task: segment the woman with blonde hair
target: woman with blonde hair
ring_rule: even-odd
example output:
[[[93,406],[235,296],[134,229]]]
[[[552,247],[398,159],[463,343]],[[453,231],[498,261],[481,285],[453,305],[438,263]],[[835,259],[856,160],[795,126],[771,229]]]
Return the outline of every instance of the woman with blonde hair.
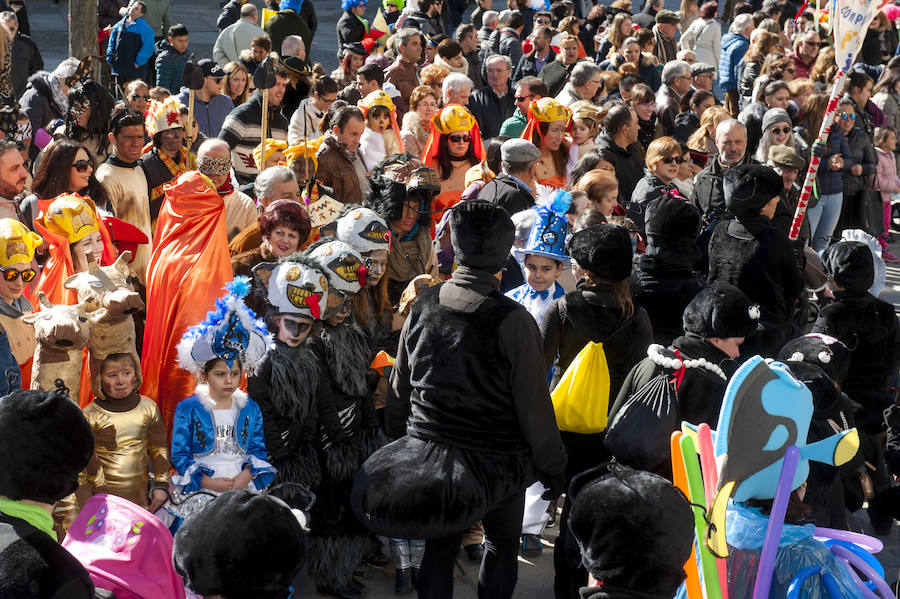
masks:
[[[646,166],[644,176],[637,184],[633,192],[631,200],[626,206],[626,216],[634,222],[642,238],[645,228],[644,213],[648,205],[655,199],[666,196],[682,197],[674,181],[678,175],[680,166],[684,159],[680,142],[671,137],[663,136],[650,143],[647,149],[645,162]]]
[[[233,61],[228,63],[224,68],[225,76],[222,81],[221,93],[230,98],[235,106],[242,104],[248,100],[250,95],[250,77],[246,68],[242,63]]]
[[[442,96],[442,85],[445,78],[450,74],[450,70],[445,66],[438,64],[431,64],[421,69],[419,76],[421,84],[430,86],[435,91],[435,95],[439,100]]]
[[[434,89],[427,85],[420,85],[411,92],[409,101],[410,109],[402,118],[402,127],[400,133],[404,148],[407,152],[417,156],[421,156],[432,130],[431,120],[438,110],[440,96],[435,94]]]
[[[716,105],[706,109],[700,119],[700,126],[688,139],[687,145],[690,149],[708,154],[710,159],[714,159],[718,155],[718,150],[715,141],[715,131],[719,123],[725,120],[732,118],[724,107]]]

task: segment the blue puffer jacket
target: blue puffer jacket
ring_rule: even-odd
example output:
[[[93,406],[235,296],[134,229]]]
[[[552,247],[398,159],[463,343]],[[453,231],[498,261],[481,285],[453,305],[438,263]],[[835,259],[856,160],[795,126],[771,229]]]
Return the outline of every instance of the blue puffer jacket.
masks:
[[[849,172],[854,163],[849,145],[844,134],[836,124],[831,130],[827,142],[826,152],[822,158],[816,181],[819,196],[843,192],[843,179]],[[844,163],[844,169],[836,171],[830,170],[828,166],[831,157],[837,154],[841,155]]]
[[[749,39],[739,34],[729,32],[723,36],[721,46],[721,51],[718,68],[719,80],[719,86],[723,91],[727,91],[737,89],[739,81],[738,72],[738,64],[749,48]]]
[[[107,48],[107,61],[111,64],[113,74],[125,79],[144,78],[147,62],[154,52],[154,33],[142,16],[133,23],[129,24],[128,19],[123,17],[113,28],[110,35]]]
[[[173,48],[167,39],[163,39],[155,46],[158,54],[155,62],[156,68],[156,85],[166,88],[173,94],[180,89],[182,82],[182,77],[184,68],[188,61],[188,56],[184,53],[179,52]]]

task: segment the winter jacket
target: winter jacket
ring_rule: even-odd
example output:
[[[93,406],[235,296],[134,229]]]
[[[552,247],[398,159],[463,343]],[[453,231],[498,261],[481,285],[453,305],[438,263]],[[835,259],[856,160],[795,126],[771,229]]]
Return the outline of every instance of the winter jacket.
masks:
[[[512,81],[518,81],[524,77],[529,76],[539,77],[540,72],[537,68],[535,59],[536,53],[532,52],[527,55],[523,55],[513,70]],[[541,69],[555,61],[557,54],[551,49]]]
[[[826,151],[821,161],[821,166],[817,174],[818,195],[829,195],[843,192],[843,182],[845,175],[849,173],[850,167],[854,164],[852,155],[845,136],[839,126],[833,126],[827,141]],[[841,155],[844,163],[844,169],[833,172],[828,166],[833,155]]]
[[[393,99],[397,112],[398,118],[409,110],[409,98],[414,88],[420,85],[419,72],[418,65],[405,61],[399,55],[396,60],[385,70],[385,82],[394,85],[400,92],[400,96]],[[484,130],[482,126],[482,134]]]
[[[194,102],[194,115],[200,132],[209,137],[215,137],[219,135],[226,119],[235,107],[232,100],[226,95],[221,94],[210,97],[209,102],[204,102],[195,95]],[[177,98],[184,106],[188,105],[190,91],[183,87]]]
[[[264,28],[265,33],[269,35],[272,43],[272,50],[281,55],[281,45],[285,38],[291,35],[299,35],[303,40],[308,53],[312,51],[312,33],[306,21],[298,14],[291,10],[281,10],[266,21]]]
[[[251,182],[258,172],[253,156],[253,151],[262,141],[261,118],[262,95],[258,89],[248,101],[234,108],[225,119],[218,137],[228,143],[232,151],[233,168],[240,184]],[[288,121],[282,114],[279,106],[269,106],[267,138],[287,140]]]
[[[898,178],[897,166],[895,158],[892,153],[884,152],[876,147],[876,153],[878,161],[876,167],[876,173],[871,179],[869,184],[870,188],[881,192],[882,201],[888,204],[891,204],[891,194],[900,192],[900,178]]]
[[[873,144],[863,130],[857,127],[853,127],[847,137],[847,142],[852,158],[852,165],[862,165],[862,175],[852,175],[847,169],[843,178],[843,192],[845,197],[858,194],[866,189],[868,176],[874,175],[878,161]]]
[[[723,183],[724,174],[727,169],[722,165],[718,159],[712,159],[706,167],[695,176],[690,201],[702,212],[704,223],[711,224],[726,217],[727,211],[724,198]],[[747,159],[748,154],[746,154],[743,163],[749,163],[753,161]]]
[[[738,88],[737,66],[749,48],[749,39],[740,34],[728,32],[722,38],[722,52],[718,64],[719,86],[724,91],[734,90]]]
[[[29,36],[18,32],[13,40],[11,52],[11,77],[15,98],[20,98],[25,90],[29,77],[44,68],[42,56],[34,40]]]
[[[762,65],[762,61],[758,61],[750,62],[742,61],[739,63],[738,92],[742,102],[742,108],[752,103],[752,93],[756,82],[760,75]]]
[[[67,104],[60,105],[53,97],[51,82],[52,74],[45,71],[39,71],[29,78],[25,91],[19,101],[22,108],[28,115],[35,133],[40,129],[46,127],[50,122],[63,117],[67,108]],[[37,149],[33,143],[32,147]]]
[[[156,85],[166,88],[172,93],[181,88],[184,68],[188,61],[188,57],[186,53],[179,52],[173,48],[167,39],[162,39],[156,46],[157,56],[155,64],[156,68]],[[186,101],[182,100],[183,105],[187,105]]]
[[[654,93],[658,91],[662,85],[661,74],[661,69],[653,64],[650,59],[645,59],[642,54],[638,67],[638,74],[651,89]],[[616,71],[625,61],[623,56],[616,54],[614,57],[603,61],[599,65],[601,69]]]
[[[680,98],[671,87],[667,85],[663,85],[656,93],[656,114],[660,121],[664,134],[670,136],[673,134],[675,125],[674,120],[679,111]]]
[[[578,62],[566,65],[558,60],[545,64],[538,76],[544,82],[548,89],[548,95],[554,97],[563,89],[570,75],[572,70]]]
[[[414,28],[427,37],[432,37],[438,34],[445,34],[444,28],[441,22],[440,17],[432,18],[423,12],[419,11],[415,11],[408,15],[404,24],[404,28]]]
[[[643,175],[643,160],[635,143],[626,149],[620,148],[606,132],[601,132],[598,138],[597,145],[599,149],[610,151],[614,157],[614,164],[616,176],[619,183],[618,203],[624,207],[630,201],[636,185]]]
[[[522,48],[522,41],[516,31],[510,28],[504,28],[501,32],[499,40],[499,44],[498,53],[509,57],[511,61],[512,65],[517,65],[523,55]]]
[[[343,44],[357,42],[361,42],[367,32],[367,28],[360,19],[349,11],[345,11],[341,16],[337,23],[337,30],[339,59],[342,57],[341,48]]]
[[[250,21],[241,19],[225,28],[216,39],[213,49],[213,58],[220,67],[224,67],[230,62],[239,60],[242,51],[250,49],[253,38],[265,34],[262,28]]]
[[[885,51],[882,32],[875,29],[868,28],[856,61],[871,65],[880,65],[884,63],[882,56]]]
[[[647,252],[636,260],[630,283],[633,295],[637,301],[647,312],[652,324],[654,342],[666,346],[683,332],[682,318],[685,307],[701,289],[698,279],[690,265],[685,265],[681,255],[687,252],[648,245]]]
[[[674,121],[675,125],[672,136],[682,144],[686,144],[691,135],[700,127],[700,119],[692,109],[687,111],[680,113],[676,116]]]
[[[501,173],[483,187],[478,195],[479,199],[488,201],[504,209],[511,216],[516,213],[534,206],[534,200],[530,192],[524,188],[520,183],[505,173]]]
[[[217,27],[220,32],[240,19],[240,12],[242,4],[239,0],[231,0],[224,5],[216,23]]]
[[[112,73],[124,79],[145,78],[145,65],[154,52],[154,31],[141,16],[132,24],[126,17],[121,20],[112,28],[107,47],[107,60],[112,66]]]
[[[512,116],[516,109],[514,95],[512,88],[508,87],[506,92],[502,98],[498,97],[490,86],[485,86],[473,92],[469,101],[468,108],[479,124],[483,139],[487,140],[498,135],[501,126],[505,120]]]
[[[664,196],[681,197],[673,181],[667,185],[648,169],[644,169],[644,176],[637,182],[630,199],[624,204],[627,217],[632,219],[643,238],[645,234],[645,224],[644,213],[648,205],[654,200]]]
[[[720,23],[715,19],[704,19],[698,18],[691,23],[681,37],[680,42],[681,49],[694,51],[697,62],[705,63],[714,66],[718,65],[721,52],[721,45],[722,39]]]
[[[498,135],[519,138],[527,125],[527,119],[523,113],[517,108],[514,112],[502,125]]]
[[[336,138],[329,132],[325,136],[317,156],[318,160],[317,177],[326,185],[333,187],[335,195],[333,197],[346,204],[362,204],[363,192],[354,160],[362,161],[358,151],[354,154],[353,161],[347,151],[339,145]]]

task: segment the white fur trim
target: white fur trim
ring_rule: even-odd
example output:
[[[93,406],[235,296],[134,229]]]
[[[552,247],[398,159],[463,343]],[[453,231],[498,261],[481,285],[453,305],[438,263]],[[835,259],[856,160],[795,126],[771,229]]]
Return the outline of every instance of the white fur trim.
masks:
[[[200,468],[200,464],[195,461],[185,472],[183,475],[177,474],[177,473],[171,476],[171,482],[177,486],[184,487],[192,482],[192,474]]]
[[[198,398],[204,407],[211,411],[216,409],[216,404],[209,394],[209,386],[205,383],[198,383],[195,388],[195,394]],[[248,395],[239,388],[232,393],[232,407],[236,408],[238,411],[244,408],[248,399]]]

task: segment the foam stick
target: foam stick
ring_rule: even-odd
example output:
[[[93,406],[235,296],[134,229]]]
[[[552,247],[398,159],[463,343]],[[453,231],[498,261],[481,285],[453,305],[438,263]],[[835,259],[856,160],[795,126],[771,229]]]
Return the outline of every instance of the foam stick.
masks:
[[[768,599],[774,570],[778,546],[782,530],[789,497],[792,491],[792,485],[799,458],[799,451],[796,446],[790,445],[786,451],[770,515],[759,563],[753,594],[753,599]]]
[[[703,579],[707,599],[723,599],[715,558],[702,541],[705,537],[707,523],[705,518],[706,512],[706,501],[698,457],[693,440],[690,436],[684,435],[680,440],[680,448],[687,478],[691,502],[703,507],[691,506],[694,514]]]
[[[707,423],[701,423],[697,430],[697,435],[704,486],[706,506],[712,505],[718,481],[718,473],[715,458],[711,430]],[[727,581],[727,564],[724,558],[716,557],[716,566],[720,581]],[[720,584],[722,592],[723,599],[729,599],[727,584]]]
[[[673,481],[676,487],[683,492],[686,497],[690,496],[685,468],[680,449],[680,440],[683,434],[679,431],[674,431],[671,436],[670,443],[671,460],[673,468]],[[703,595],[697,563],[696,549],[702,542],[702,537],[698,537],[692,547],[690,556],[684,567],[686,575],[685,588],[689,599],[703,599]]]

